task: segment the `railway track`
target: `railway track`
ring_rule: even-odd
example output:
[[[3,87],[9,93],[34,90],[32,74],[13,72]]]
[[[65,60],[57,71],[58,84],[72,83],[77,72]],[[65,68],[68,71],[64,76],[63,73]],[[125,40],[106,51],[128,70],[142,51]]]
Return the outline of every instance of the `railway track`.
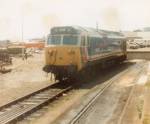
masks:
[[[32,93],[27,95],[23,97],[13,101],[5,105],[0,107],[0,124],[6,124],[15,123],[20,120],[31,114],[42,107],[53,101],[58,97],[62,95],[64,93],[72,89],[74,87],[69,84],[69,83],[62,82],[60,83],[53,84],[49,86]]]
[[[56,99],[56,98],[60,96],[64,93],[74,88],[76,86],[71,85],[71,82],[62,82],[60,83],[56,83],[44,88],[32,93],[27,95],[23,97],[13,101],[5,105],[0,107],[0,124],[6,124],[15,123],[18,121],[22,120],[38,110],[44,106],[45,106]],[[75,124],[90,107],[95,101],[107,88],[111,86],[112,83],[124,74],[128,72],[132,67],[130,67],[130,68],[122,72],[104,84],[100,90],[97,93],[88,103],[81,111],[81,112],[70,121],[70,124]],[[139,65],[137,64],[133,67],[139,67]]]
[[[104,84],[96,93],[93,97],[93,98],[89,100],[87,104],[78,112],[80,113],[78,113],[70,120],[68,124],[77,124],[81,122],[79,121],[83,118],[82,117],[84,118],[84,114],[86,117],[86,113],[91,107],[92,109],[92,107],[98,98],[99,97],[102,95],[105,90],[106,90],[114,83],[121,77],[125,74],[129,72],[131,70],[129,69],[136,68],[144,68],[139,64],[134,65],[133,67],[131,67],[124,71],[119,74]],[[132,94],[134,88],[132,89],[130,94]]]
[[[122,124],[122,121],[123,119],[128,106],[132,96],[135,89],[135,85],[134,87],[133,85],[131,89],[128,97],[124,107],[122,111],[118,120],[117,124]]]

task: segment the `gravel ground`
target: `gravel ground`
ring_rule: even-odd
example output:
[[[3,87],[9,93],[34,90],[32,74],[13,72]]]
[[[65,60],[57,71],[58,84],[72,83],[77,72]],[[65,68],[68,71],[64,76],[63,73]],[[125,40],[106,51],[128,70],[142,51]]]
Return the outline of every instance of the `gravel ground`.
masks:
[[[42,70],[42,68],[44,64],[44,58],[43,53],[39,54],[34,54],[34,56],[29,58],[28,59],[24,61],[20,58],[13,58],[13,65],[9,67],[13,69],[12,70],[10,73],[4,74],[0,74],[0,95],[1,93],[0,102],[0,106],[7,103],[8,102],[24,95],[34,91],[38,89],[46,86],[49,85],[50,82],[48,76]]]
[[[34,57],[28,59],[28,60],[24,61],[18,58],[15,58],[14,61],[15,64],[11,67],[13,68],[12,72],[6,74],[0,75],[0,84],[1,82],[0,89],[1,96],[0,99],[0,106],[10,101],[22,96],[39,89],[48,85],[54,81],[50,82],[48,77],[47,76],[42,70],[42,68],[44,64],[44,59],[43,54],[35,54]],[[94,91],[96,87],[99,87],[100,83],[96,83],[96,80],[103,82],[110,79],[114,76],[118,74],[128,66],[122,65],[125,67],[119,67],[115,68],[115,71],[113,68],[108,71],[110,72],[101,73],[94,79],[95,81],[89,81],[90,83],[85,84],[79,88],[76,89],[67,94],[64,94],[64,97],[62,97],[58,100],[46,107],[42,113],[38,118],[35,118],[31,119],[30,117],[23,123],[42,124],[40,123],[47,124],[52,123],[52,122],[56,124],[61,123],[66,124],[66,118],[69,119],[67,115],[73,110],[77,107],[80,107],[80,104],[87,98],[85,97],[89,97],[90,93]],[[108,122],[111,118],[115,122],[116,118],[119,114],[119,110],[121,110],[123,103],[124,105],[124,100],[126,99],[128,91],[128,87],[130,87],[135,76],[137,76],[139,69],[133,69],[131,72],[121,78],[120,81],[112,86],[97,103],[99,103],[101,107],[98,106],[93,108],[89,115],[85,119],[83,122],[89,124],[87,123],[92,123],[92,119],[95,119],[92,117],[96,117],[95,122],[100,122],[104,124],[104,122]],[[143,63],[140,61],[135,60],[134,62],[133,60],[131,66],[135,64],[132,64],[136,62],[139,63]],[[93,114],[94,116],[91,115]],[[27,121],[30,120],[32,121]]]
[[[135,61],[130,62],[132,63],[125,64],[109,69],[109,73],[107,70],[105,72],[99,73],[91,82],[91,80],[85,84],[83,84],[78,88],[66,94],[62,97],[57,100],[53,103],[48,106],[40,111],[34,115],[28,118],[22,122],[21,123],[26,124],[30,123],[35,124],[48,124],[52,123],[57,124],[67,124],[68,122],[72,117],[78,110],[78,109],[82,108],[83,104],[86,100],[88,97],[88,99],[92,97],[95,92],[96,91],[101,87],[101,83],[107,81],[127,68],[134,65],[135,62],[139,63],[143,63],[142,62],[137,60]],[[119,84],[117,84],[113,85],[110,89],[112,89],[106,93],[102,99],[104,100],[99,100],[99,104],[100,102],[102,106],[97,108],[104,110],[98,113],[101,113],[101,116],[97,116],[102,119],[101,120],[102,123],[106,121],[106,119],[111,118],[113,112],[115,111],[118,116],[117,112],[119,111],[116,110],[118,102],[122,103],[122,105],[120,105],[120,109],[125,102],[124,101],[128,95],[125,95],[129,92],[128,86],[129,88],[131,84],[130,84],[133,80],[137,73],[139,73],[139,69],[134,68],[127,74],[120,79]],[[85,119],[84,122],[85,123],[87,119]],[[109,99],[113,99],[111,100],[109,102]],[[104,108],[108,108],[107,110]],[[34,116],[38,115],[38,117]],[[93,124],[95,123],[90,122]]]
[[[144,73],[140,75],[139,80],[138,79],[135,86],[134,84],[133,91],[130,98],[127,106],[125,110],[124,109],[124,114],[123,114],[120,122],[122,123],[120,124],[150,124],[149,117],[150,117],[149,115],[150,111],[149,106],[150,97],[149,92],[150,94],[150,89],[148,89],[149,85],[150,73],[150,62],[148,62],[148,65],[144,71]]]
[[[28,117],[23,121],[18,124],[29,124],[27,123],[36,124],[49,124],[53,123],[56,124],[60,122],[64,122],[61,120],[66,113],[68,113],[73,106],[79,103],[80,105],[80,101],[84,100],[84,96],[87,96],[88,98],[88,94],[92,94],[90,93],[96,90],[94,89],[99,89],[99,88],[101,85],[101,83],[107,81],[124,70],[130,66],[134,65],[135,62],[129,63],[128,62],[111,68],[110,70],[109,68],[109,72],[106,70],[97,74],[97,76],[96,76],[90,80],[80,86],[68,93],[63,95],[63,97],[61,97],[57,100],[52,103],[48,106],[45,107],[34,114]],[[78,104],[77,107],[79,107]],[[64,124],[66,124],[65,122]]]
[[[78,124],[116,124],[125,103],[128,97],[129,92],[132,86],[135,82],[134,81],[136,77],[140,76],[139,73],[140,75],[141,68],[135,68],[123,76],[103,93],[103,95],[98,98],[95,103],[82,118],[79,122],[78,120]],[[63,116],[60,120],[56,121],[56,124],[67,124],[77,111],[85,105],[84,102],[93,95],[94,91],[92,89],[92,92],[79,100],[78,101],[67,114]],[[144,64],[142,63],[141,65],[143,66]]]

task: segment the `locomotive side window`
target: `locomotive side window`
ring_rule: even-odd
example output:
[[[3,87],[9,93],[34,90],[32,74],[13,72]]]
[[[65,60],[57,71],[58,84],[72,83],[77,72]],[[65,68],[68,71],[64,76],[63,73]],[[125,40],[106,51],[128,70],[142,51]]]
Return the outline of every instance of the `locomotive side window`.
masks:
[[[78,43],[78,36],[72,35],[64,35],[63,38],[63,45],[77,45]]]
[[[120,48],[121,44],[121,41],[122,43],[121,39],[110,39],[108,40],[109,46],[108,44],[107,49],[108,51],[106,52],[113,52],[111,51],[116,52],[122,51],[121,50],[121,46]]]
[[[81,36],[81,46],[85,46],[85,36]]]
[[[90,37],[87,37],[87,46],[89,49],[90,45]]]
[[[48,44],[55,45],[61,44],[61,36],[53,36],[53,35],[49,37],[48,40]]]
[[[91,55],[91,50],[90,41],[90,37],[88,35],[87,40],[87,42],[88,54]]]
[[[102,48],[103,45],[102,38],[98,37],[89,37],[90,44],[89,53],[91,55],[95,55],[101,53],[103,49]]]

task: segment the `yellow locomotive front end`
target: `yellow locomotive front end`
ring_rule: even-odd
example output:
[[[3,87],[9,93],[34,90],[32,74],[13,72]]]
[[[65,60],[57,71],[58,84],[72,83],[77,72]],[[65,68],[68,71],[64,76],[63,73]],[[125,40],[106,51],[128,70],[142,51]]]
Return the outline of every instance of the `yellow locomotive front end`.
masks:
[[[78,70],[80,70],[81,66],[80,57],[81,59],[80,54],[80,47],[74,46],[47,46],[45,49],[45,57],[46,65],[64,66],[68,66],[72,65],[77,67],[75,68]]]
[[[66,78],[75,76],[81,69],[82,67],[82,60],[81,53],[80,48],[81,50],[80,43],[80,35],[72,33],[64,33],[64,30],[69,28],[59,28],[59,31],[56,27],[54,31],[54,28],[51,32],[51,35],[48,36],[47,41],[45,48],[45,65],[43,69],[44,71],[48,73],[52,73],[55,75],[55,79],[58,80],[62,80]],[[70,27],[69,29],[71,30]]]

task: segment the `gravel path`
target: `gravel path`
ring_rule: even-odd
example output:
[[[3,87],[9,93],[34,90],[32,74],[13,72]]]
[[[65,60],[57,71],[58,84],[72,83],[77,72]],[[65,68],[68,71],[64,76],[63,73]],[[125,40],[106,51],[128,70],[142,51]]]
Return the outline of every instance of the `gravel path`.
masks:
[[[35,55],[27,60],[24,61],[20,58],[14,58],[12,67],[10,67],[14,69],[9,73],[5,74],[0,74],[0,106],[12,100],[22,96],[26,94],[34,91],[38,89],[46,86],[49,85],[50,82],[48,76],[42,70],[42,68],[44,64],[44,58],[43,54],[35,54]]]

